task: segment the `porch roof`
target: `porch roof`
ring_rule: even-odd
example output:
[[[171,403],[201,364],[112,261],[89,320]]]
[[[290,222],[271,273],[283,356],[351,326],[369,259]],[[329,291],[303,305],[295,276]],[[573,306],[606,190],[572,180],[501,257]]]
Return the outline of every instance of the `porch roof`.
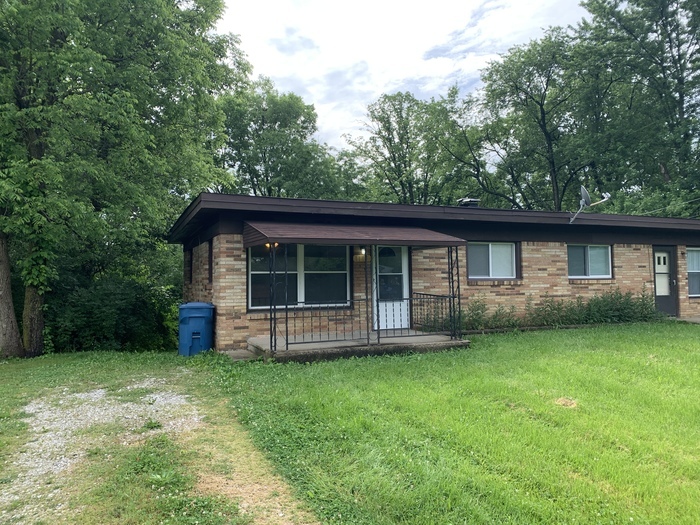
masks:
[[[465,245],[466,241],[459,238],[419,227],[364,225],[308,224],[280,222],[248,221],[244,223],[243,234],[244,248],[261,245],[266,243],[313,244],[330,245],[334,244],[365,245],[431,246],[435,247],[458,246]]]

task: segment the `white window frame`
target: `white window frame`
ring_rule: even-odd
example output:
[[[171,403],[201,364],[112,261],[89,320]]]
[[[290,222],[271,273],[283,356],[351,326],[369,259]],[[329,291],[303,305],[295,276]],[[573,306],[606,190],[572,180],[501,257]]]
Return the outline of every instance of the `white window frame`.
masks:
[[[506,280],[515,280],[518,274],[516,252],[517,247],[515,242],[468,242],[467,247],[468,251],[470,246],[478,245],[483,246],[488,246],[488,255],[489,259],[488,263],[489,267],[489,276],[477,276],[471,275],[471,270],[468,263],[468,279],[475,279]],[[492,248],[496,245],[501,246],[511,246],[511,262],[513,271],[512,275],[494,275],[493,264],[493,252]],[[467,264],[469,259],[469,254],[467,254]]]
[[[351,292],[350,253],[350,247],[346,245],[332,245],[335,246],[341,246],[345,248],[346,267],[344,272],[338,271],[310,271],[306,272],[304,268],[304,261],[305,245],[301,244],[296,244],[297,250],[297,263],[296,268],[288,268],[288,274],[290,279],[296,277],[297,283],[297,303],[288,305],[291,308],[342,307],[346,307],[350,305]],[[312,274],[340,274],[344,273],[346,276],[346,301],[338,303],[315,303],[307,305],[305,302],[305,276],[307,273]],[[248,285],[247,301],[248,309],[253,310],[269,310],[271,305],[256,306],[252,306],[252,296],[251,275],[269,275],[270,271],[253,271],[250,264],[252,248],[248,248],[247,252],[248,262],[248,269],[247,273]],[[283,271],[277,271],[278,278],[285,275]],[[280,304],[277,308],[284,308],[285,304]],[[278,257],[283,256],[283,249]]]
[[[569,279],[608,279],[612,278],[612,245],[584,244],[567,244],[567,274]],[[606,248],[608,257],[608,274],[590,274],[590,248]],[[585,248],[584,257],[585,255],[584,266],[588,271],[588,275],[573,275],[569,274],[569,267],[570,269],[569,260],[570,256],[569,247],[581,247]]]
[[[700,297],[700,293],[694,294],[690,294],[690,274],[700,274],[700,270],[690,270],[688,264],[688,297]],[[689,261],[691,253],[700,253],[700,248],[687,248],[687,260]]]

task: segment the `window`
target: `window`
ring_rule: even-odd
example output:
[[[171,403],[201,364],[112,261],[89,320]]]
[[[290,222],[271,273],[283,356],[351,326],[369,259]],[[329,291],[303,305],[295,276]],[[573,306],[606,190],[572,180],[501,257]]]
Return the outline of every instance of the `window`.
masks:
[[[377,290],[380,301],[402,301],[404,298],[404,290],[403,253],[401,247],[380,247],[378,251],[377,278]]]
[[[348,285],[348,248],[344,246],[316,246],[310,245],[301,247],[303,254],[303,294],[301,301],[307,304],[340,304],[347,303],[349,294]]]
[[[285,263],[285,248],[282,244],[272,248],[268,246],[257,246],[249,249],[249,282],[250,304],[251,308],[270,306],[270,249],[275,249],[275,269],[277,273],[277,283],[275,291],[276,301],[277,306],[285,304],[285,298],[289,305],[295,305],[298,301],[298,252],[297,245],[287,245],[286,262],[288,284],[285,291],[284,281]]]
[[[700,296],[700,249],[687,249],[687,256],[689,296]]]
[[[568,274],[570,278],[611,278],[611,253],[610,246],[604,245],[568,245]]]
[[[469,243],[467,256],[468,272],[469,278],[516,279],[516,252],[514,243]]]
[[[275,249],[275,260],[276,278],[275,301],[277,305],[302,306],[322,305],[327,306],[348,305],[350,296],[349,279],[349,250],[347,246],[329,246],[288,244],[286,248],[286,262],[287,274],[285,287],[285,245],[279,245],[273,248],[266,246],[258,246],[249,249],[249,304],[251,308],[270,307],[270,249]]]

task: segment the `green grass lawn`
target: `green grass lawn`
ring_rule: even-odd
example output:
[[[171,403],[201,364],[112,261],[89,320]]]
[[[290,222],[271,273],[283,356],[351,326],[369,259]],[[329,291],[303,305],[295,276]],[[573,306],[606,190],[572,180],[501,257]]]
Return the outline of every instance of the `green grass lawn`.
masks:
[[[295,364],[230,363],[220,357],[209,358],[244,422],[258,443],[325,522],[353,524],[572,523],[617,523],[696,524],[700,518],[700,326],[675,323],[661,323],[474,337],[471,349],[432,354],[354,359],[305,365]]]

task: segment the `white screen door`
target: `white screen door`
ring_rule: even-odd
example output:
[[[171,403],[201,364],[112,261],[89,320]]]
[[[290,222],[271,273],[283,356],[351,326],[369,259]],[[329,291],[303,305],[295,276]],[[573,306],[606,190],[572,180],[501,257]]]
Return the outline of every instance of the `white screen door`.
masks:
[[[410,322],[408,294],[409,290],[408,271],[408,252],[407,247],[395,246],[378,246],[375,266],[374,264],[376,289],[378,296],[378,310],[379,330],[409,328]],[[377,329],[377,316],[374,320],[374,328]]]

